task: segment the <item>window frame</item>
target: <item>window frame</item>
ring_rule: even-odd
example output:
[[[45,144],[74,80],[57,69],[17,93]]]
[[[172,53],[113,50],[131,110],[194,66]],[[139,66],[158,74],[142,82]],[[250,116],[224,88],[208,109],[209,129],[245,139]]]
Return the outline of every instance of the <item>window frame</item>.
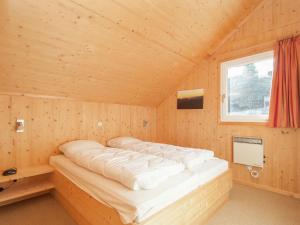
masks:
[[[268,121],[269,117],[269,115],[229,115],[228,112],[228,70],[230,67],[237,66],[241,66],[247,64],[254,63],[260,60],[263,60],[272,57],[274,61],[274,50],[268,51],[248,56],[239,58],[232,60],[226,61],[221,63],[220,82],[220,121],[223,122],[245,122],[264,123]],[[273,67],[273,71],[274,73],[274,69]],[[272,85],[271,83],[271,87],[272,89]]]

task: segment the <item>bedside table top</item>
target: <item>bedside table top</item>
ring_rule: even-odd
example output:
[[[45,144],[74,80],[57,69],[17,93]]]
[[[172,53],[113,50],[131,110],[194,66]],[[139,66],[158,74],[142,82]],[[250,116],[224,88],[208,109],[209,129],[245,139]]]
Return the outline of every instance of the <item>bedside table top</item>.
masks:
[[[54,171],[54,169],[49,165],[39,165],[37,166],[33,166],[20,169],[18,169],[16,174],[8,176],[0,176],[0,184],[3,183],[24,178],[36,176],[50,173]]]

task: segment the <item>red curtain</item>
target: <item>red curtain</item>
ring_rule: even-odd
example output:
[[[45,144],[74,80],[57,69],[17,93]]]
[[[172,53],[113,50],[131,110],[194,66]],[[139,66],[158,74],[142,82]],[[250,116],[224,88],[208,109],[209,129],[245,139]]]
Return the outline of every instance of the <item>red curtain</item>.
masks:
[[[274,69],[271,98],[270,104],[269,121],[268,125],[271,127],[292,128],[300,128],[300,36],[291,38],[279,41],[276,46],[275,50],[274,63],[275,68]]]

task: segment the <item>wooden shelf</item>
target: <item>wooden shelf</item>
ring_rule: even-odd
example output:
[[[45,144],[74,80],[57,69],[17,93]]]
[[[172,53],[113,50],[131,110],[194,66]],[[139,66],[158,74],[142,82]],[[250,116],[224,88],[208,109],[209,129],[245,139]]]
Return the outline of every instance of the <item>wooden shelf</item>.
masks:
[[[29,198],[43,194],[48,192],[55,187],[54,186],[51,182],[50,182],[46,180],[42,181],[39,181],[27,183],[19,186],[13,186],[10,188],[1,192],[0,193],[0,206],[6,205],[15,202]]]
[[[0,176],[0,184],[3,184],[4,187],[8,185],[8,188],[1,192],[0,193],[0,206],[5,205],[25,199],[43,194],[48,192],[55,187],[51,182],[48,181],[47,177],[40,175],[45,175],[50,173],[54,170],[51,166],[47,165],[38,165],[40,166],[26,167],[28,168],[19,169],[15,175],[7,176]],[[18,182],[11,182],[16,181]]]
[[[40,175],[47,174],[53,172],[53,168],[51,166],[47,165],[42,165],[38,166],[35,166],[17,170],[17,174],[9,176],[0,176],[0,184],[3,183],[15,180],[18,180],[23,178],[27,178]]]

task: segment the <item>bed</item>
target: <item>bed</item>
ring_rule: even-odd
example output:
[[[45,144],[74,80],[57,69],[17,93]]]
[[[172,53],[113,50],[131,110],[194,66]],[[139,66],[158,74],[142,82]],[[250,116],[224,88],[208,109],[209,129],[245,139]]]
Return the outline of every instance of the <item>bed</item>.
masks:
[[[56,169],[51,178],[56,187],[53,193],[54,197],[65,207],[79,225],[120,225],[124,224],[157,225],[166,225],[170,224],[175,225],[201,224],[219,207],[226,201],[229,192],[232,186],[231,172],[226,161],[220,159],[214,158],[206,162],[195,168],[193,172],[186,170],[168,179],[157,188],[150,190],[131,191],[120,184],[119,183],[92,172],[77,165],[61,154],[50,158],[50,164]]]

